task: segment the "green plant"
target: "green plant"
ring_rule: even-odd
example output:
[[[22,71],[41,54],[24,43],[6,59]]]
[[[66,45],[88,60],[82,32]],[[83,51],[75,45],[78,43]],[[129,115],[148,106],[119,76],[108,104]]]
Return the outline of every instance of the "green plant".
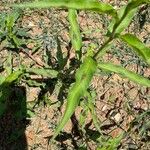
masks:
[[[6,102],[8,98],[11,94],[11,89],[14,83],[17,82],[21,75],[23,75],[24,71],[22,70],[18,70],[13,72],[12,73],[5,77],[1,78],[0,83],[0,118],[1,116],[5,112],[6,106]]]
[[[117,150],[118,145],[119,146],[122,139],[124,135],[122,134],[120,135],[119,136],[115,138],[111,138],[107,139],[107,142],[104,141],[103,146],[97,148],[97,150]]]
[[[0,14],[0,40],[2,47],[7,47],[13,49],[17,48],[18,49],[22,46],[26,45],[27,40],[26,39],[30,36],[26,33],[27,31],[27,30],[23,28],[20,28],[16,26],[16,23],[21,15],[21,11],[19,10],[14,10],[8,13],[8,14],[3,12],[1,13]]]
[[[5,112],[6,106],[6,104],[7,100],[11,94],[11,92],[15,84],[19,83],[19,82],[23,77],[27,77],[32,74],[40,75],[44,77],[49,77],[53,78],[57,76],[58,72],[54,70],[50,69],[32,68],[26,68],[22,66],[16,70],[13,70],[12,67],[11,60],[11,56],[9,56],[6,64],[10,63],[9,66],[5,65],[6,74],[8,75],[2,76],[4,75],[0,75],[0,118],[1,116]],[[25,81],[27,82],[26,83],[33,86],[39,86],[39,84],[35,81],[34,83],[34,80],[29,79]],[[40,84],[40,86],[44,86],[44,84]]]
[[[100,59],[110,47],[114,40],[118,39],[128,44],[137,54],[140,57],[150,66],[150,48],[146,47],[146,45],[133,35],[129,33],[122,32],[127,28],[131,21],[139,6],[143,4],[149,4],[150,2],[149,0],[130,0],[127,5],[122,7],[119,11],[115,10],[112,6],[106,3],[99,2],[95,0],[48,0],[42,1],[38,1],[28,3],[18,4],[14,4],[13,7],[26,8],[47,8],[54,7],[68,9],[69,11],[68,15],[68,19],[70,24],[70,36],[72,43],[74,49],[79,62],[81,63],[80,67],[77,70],[75,74],[75,82],[70,89],[68,93],[67,104],[65,113],[63,117],[53,135],[52,140],[58,135],[74,112],[79,103],[80,99],[85,97],[88,87],[93,76],[97,69],[107,70],[113,72],[117,73],[124,77],[126,77],[133,81],[145,86],[150,87],[150,80],[133,72],[129,71],[122,67],[115,65],[111,63],[103,62]],[[112,21],[109,27],[108,26],[108,31],[106,35],[106,40],[97,52],[91,51],[87,51],[87,54],[85,55],[82,54],[82,39],[79,26],[77,19],[77,10],[87,10],[96,12],[102,14],[107,14],[112,16]]]

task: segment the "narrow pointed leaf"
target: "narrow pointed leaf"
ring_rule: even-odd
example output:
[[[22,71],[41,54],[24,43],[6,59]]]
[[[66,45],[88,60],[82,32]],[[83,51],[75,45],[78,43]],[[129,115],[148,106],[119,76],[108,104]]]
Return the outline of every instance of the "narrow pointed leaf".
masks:
[[[11,84],[18,80],[20,76],[24,73],[24,70],[19,70],[17,71],[16,71],[10,74],[5,80],[2,84],[7,85]]]
[[[80,31],[80,27],[78,23],[77,16],[77,11],[74,9],[69,9],[68,19],[70,24],[70,34],[71,40],[73,47],[77,53],[80,53],[80,50],[82,46],[82,40]]]
[[[63,52],[62,51],[60,42],[58,37],[56,38],[57,44],[57,51],[56,56],[58,61],[59,69],[62,70],[63,70],[64,66],[65,68],[66,62],[66,58],[63,57]]]
[[[88,98],[88,107],[90,111],[93,122],[94,125],[97,130],[101,135],[102,133],[100,127],[100,121],[96,113],[95,106],[93,100],[93,98],[89,92],[87,92],[86,95]]]
[[[135,36],[131,34],[123,34],[125,35],[120,35],[119,37],[130,46],[134,49],[133,50],[138,54],[138,56],[142,57],[150,66],[150,48],[146,47],[146,45]]]
[[[41,68],[27,68],[26,71],[26,73],[30,73],[43,76],[46,77],[54,78],[57,77],[58,73],[57,71],[51,69]]]
[[[73,85],[69,91],[67,101],[66,109],[62,119],[61,120],[57,128],[56,129],[52,138],[51,140],[52,142],[55,138],[60,132],[64,127],[65,125],[68,121],[74,112],[76,107],[78,106],[80,99],[85,93],[90,83],[95,72],[97,67],[97,63],[90,57],[86,57],[83,63],[79,69],[77,71],[75,77],[76,81]]]
[[[12,28],[13,28],[16,21],[19,17],[20,15],[19,11],[15,10],[17,11],[14,11],[7,15],[6,20],[6,25],[9,33],[10,31],[11,33]]]
[[[131,10],[143,4],[147,4],[145,3],[150,4],[150,0],[130,0],[132,1],[128,4],[127,11]]]
[[[137,10],[137,8],[133,9],[130,11],[129,10],[127,14],[126,10],[127,6],[123,6],[120,10],[118,14],[119,20],[117,20],[113,18],[111,23],[110,24],[108,28],[109,32],[115,34],[113,35],[121,33],[130,23],[135,14]]]
[[[104,3],[93,0],[44,0],[40,1],[28,2],[25,3],[10,5],[14,7],[25,8],[48,8],[52,7],[63,8],[68,8],[80,10],[88,10],[95,11],[101,13],[106,13],[116,17],[117,14],[116,11],[111,5]]]
[[[114,72],[121,75],[122,76],[127,78],[130,79],[130,80],[135,82],[144,86],[150,87],[150,81],[149,79],[139,75],[120,66],[111,64],[112,63],[104,63],[102,62],[98,64],[98,67],[101,69],[107,70],[113,72]]]
[[[109,34],[113,32],[114,35],[117,34],[121,33],[130,23],[136,12],[138,8],[137,7],[145,3],[150,3],[150,1],[148,0],[133,0],[131,1],[127,4],[128,5],[122,7],[118,13],[118,19],[114,18],[113,18],[111,23],[109,27],[109,31],[108,35]]]

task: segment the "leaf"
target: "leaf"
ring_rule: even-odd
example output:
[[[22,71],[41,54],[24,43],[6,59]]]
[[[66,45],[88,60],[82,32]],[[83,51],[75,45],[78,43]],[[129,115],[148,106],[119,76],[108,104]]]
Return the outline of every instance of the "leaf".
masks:
[[[0,116],[4,113],[6,108],[6,104],[5,103],[7,99],[11,94],[11,90],[10,85],[17,81],[24,72],[23,70],[20,70],[16,71],[12,73],[7,77],[6,78],[0,85]]]
[[[77,71],[75,77],[76,81],[73,85],[69,91],[67,101],[66,109],[64,114],[59,124],[56,129],[52,138],[51,141],[53,141],[57,135],[58,135],[70,118],[74,112],[76,107],[78,106],[80,99],[83,96],[87,89],[90,83],[95,72],[97,67],[97,63],[90,57],[86,57],[83,63],[79,69]]]
[[[4,67],[6,71],[7,75],[7,76],[11,74],[12,72],[12,68],[13,70],[12,65],[13,57],[12,56],[12,52],[10,51],[8,51],[8,53],[6,61],[4,63]]]
[[[63,58],[63,53],[61,47],[60,42],[58,38],[59,37],[56,38],[57,44],[57,51],[56,56],[58,61],[59,69],[59,70],[63,70],[63,69],[67,62],[67,58]]]
[[[124,135],[124,133],[121,133],[118,137],[112,138],[111,138],[107,141],[105,143],[101,148],[97,148],[96,150],[117,150],[118,145],[119,146],[122,139]]]
[[[4,82],[3,81],[2,85],[8,86],[18,80],[20,76],[24,73],[24,70],[18,70],[12,73],[7,77],[6,78]]]
[[[0,85],[4,82],[5,78],[3,75],[0,75]]]
[[[29,38],[30,36],[29,32],[28,34],[29,29],[23,28],[19,28],[18,30],[18,27],[14,27],[14,32],[16,32],[16,35],[22,37]]]
[[[46,77],[54,78],[57,77],[58,73],[56,70],[49,69],[43,68],[26,68],[26,73],[30,73],[43,76]]]
[[[119,10],[118,15],[118,19],[114,18],[113,19],[109,27],[108,26],[108,30],[109,30],[107,34],[110,35],[112,32],[114,36],[115,35],[120,33],[129,25],[137,10],[137,7],[145,3],[149,3],[149,0],[134,0],[130,1],[126,6],[124,6]]]
[[[114,35],[117,34],[121,33],[130,23],[135,14],[137,10],[137,8],[134,9],[127,13],[125,12],[127,7],[128,6],[123,6],[120,10],[118,14],[119,20],[118,22],[117,20],[113,18],[111,23],[110,24],[108,28],[108,34],[107,32],[108,36],[110,33],[110,36],[113,32]]]
[[[33,87],[45,87],[46,84],[44,83],[40,83],[34,80],[27,80],[26,82],[28,86]]]
[[[86,104],[82,101],[84,103],[80,103],[80,105],[83,109],[80,114],[79,116],[79,120],[78,120],[80,128],[81,128],[82,132],[85,132],[86,118],[87,120],[88,112],[88,108]]]
[[[150,87],[150,80],[133,72],[126,69],[120,66],[109,63],[105,63],[101,62],[97,65],[99,66],[97,67],[102,69],[111,71],[121,75],[121,76],[126,77],[132,81],[133,81],[144,86]]]
[[[143,125],[140,130],[139,133],[142,137],[143,136],[146,135],[146,131],[147,133],[150,128],[150,121],[148,119]]]
[[[69,9],[68,19],[70,24],[70,35],[72,44],[75,50],[78,54],[81,54],[80,50],[82,46],[82,39],[80,31],[80,29],[77,18],[77,11],[74,9]]]
[[[4,37],[6,33],[5,34],[6,21],[6,13],[5,12],[1,12],[0,15],[0,42],[2,38],[3,40],[3,36]]]
[[[91,115],[93,122],[94,125],[97,131],[101,134],[102,134],[100,127],[100,121],[96,113],[95,106],[93,102],[93,98],[91,94],[88,92],[87,91],[86,95],[88,98],[88,107],[91,114]]]
[[[150,4],[150,0],[130,0],[132,1],[128,4],[127,11],[131,10],[143,4],[147,4],[145,3]]]
[[[21,45],[25,44],[23,41],[23,39],[19,39],[16,35],[12,35],[13,45],[14,43],[15,48],[19,48]]]
[[[120,35],[119,38],[120,38],[130,46],[132,47],[134,51],[138,54],[138,56],[142,57],[150,66],[150,48],[146,47],[146,45],[135,36],[131,34],[123,34],[125,35]]]
[[[20,15],[19,11],[15,11],[11,12],[11,13],[7,15],[6,21],[6,25],[9,33],[10,35],[12,31],[12,29],[14,26],[16,21],[19,17]]]
[[[83,1],[79,0],[44,0],[40,1],[28,2],[20,4],[14,4],[9,6],[23,8],[48,8],[52,7],[63,8],[71,9],[84,10],[88,10],[95,11],[101,13],[106,13],[111,15],[115,17],[117,16],[116,10],[110,5],[102,2],[100,2],[93,0],[81,0]]]

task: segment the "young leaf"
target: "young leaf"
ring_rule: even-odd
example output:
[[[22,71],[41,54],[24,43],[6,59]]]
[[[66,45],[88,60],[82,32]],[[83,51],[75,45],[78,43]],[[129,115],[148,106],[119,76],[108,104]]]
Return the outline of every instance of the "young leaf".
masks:
[[[95,72],[97,67],[97,63],[90,57],[86,57],[83,63],[79,69],[77,71],[75,77],[76,81],[72,87],[69,91],[67,101],[66,109],[62,119],[61,120],[57,128],[56,129],[52,138],[51,141],[53,141],[57,135],[58,135],[70,118],[74,112],[76,107],[78,106],[80,99],[83,96],[87,89],[90,83]]]
[[[146,47],[146,45],[142,42],[135,36],[131,34],[123,34],[125,35],[120,35],[119,37],[130,46],[131,46],[136,53],[141,57],[150,65],[150,48]]]
[[[118,137],[112,138],[111,138],[107,141],[105,143],[101,148],[97,148],[96,150],[117,150],[117,148],[120,144],[120,143],[124,136],[124,133],[121,133]]]
[[[129,78],[130,80],[135,82],[144,86],[150,87],[150,80],[133,72],[126,69],[120,66],[109,63],[105,63],[101,62],[98,64],[98,67],[102,69],[111,71],[121,75],[121,76]]]
[[[95,11],[101,13],[106,13],[111,15],[115,17],[117,16],[117,12],[116,11],[111,5],[101,2],[99,2],[95,0],[68,0],[70,1],[66,0],[44,0],[40,1],[28,2],[20,4],[16,4],[10,5],[14,7],[25,8],[48,8],[52,7],[73,9],[82,10],[88,10]]]
[[[26,73],[32,73],[37,75],[41,75],[41,76],[53,78],[57,77],[58,73],[57,71],[51,69],[41,68],[26,68]]]
[[[10,75],[12,72],[12,68],[13,70],[12,65],[12,59],[13,61],[12,52],[10,51],[8,51],[8,55],[6,61],[4,63],[4,67],[7,73],[7,75]]]
[[[17,80],[18,80],[18,79],[24,72],[24,70],[20,70],[16,71],[12,73],[7,77],[6,78],[4,82],[1,84],[6,86],[7,85],[8,86],[13,83]]]
[[[67,60],[68,59],[63,57],[63,52],[62,51],[60,42],[58,37],[56,38],[57,44],[57,51],[56,56],[58,61],[59,69],[59,70],[63,70],[64,66],[65,67]]]
[[[100,134],[102,134],[100,127],[100,121],[98,117],[97,116],[94,104],[93,99],[93,98],[89,92],[86,92],[86,95],[88,99],[88,107],[91,114],[92,120],[93,118],[93,123],[95,127]]]
[[[15,23],[18,18],[19,18],[20,14],[18,11],[13,11],[12,13],[7,15],[6,20],[6,26],[9,34],[11,34],[12,31],[12,27],[13,28]]]
[[[113,19],[109,27],[107,28],[109,28],[108,31],[109,29],[108,33],[109,31],[108,36],[111,32],[112,33],[115,35],[120,33],[129,25],[137,10],[137,7],[145,3],[150,3],[150,1],[148,0],[131,0],[127,5],[122,7],[119,12],[118,15],[118,19],[114,18]]]
[[[130,0],[132,1],[128,4],[127,11],[131,10],[143,4],[147,4],[145,3],[150,4],[150,0]]]
[[[137,8],[134,9],[130,11],[129,10],[127,14],[126,10],[127,6],[123,6],[120,10],[118,14],[119,20],[119,21],[113,18],[111,23],[110,24],[108,28],[108,32],[110,32],[106,34],[108,34],[113,33],[114,35],[117,34],[121,33],[130,23],[135,14],[137,10]]]
[[[70,24],[70,35],[72,44],[74,48],[77,53],[80,53],[80,50],[82,46],[82,40],[81,36],[80,29],[77,18],[77,11],[74,9],[69,9],[68,19]]]

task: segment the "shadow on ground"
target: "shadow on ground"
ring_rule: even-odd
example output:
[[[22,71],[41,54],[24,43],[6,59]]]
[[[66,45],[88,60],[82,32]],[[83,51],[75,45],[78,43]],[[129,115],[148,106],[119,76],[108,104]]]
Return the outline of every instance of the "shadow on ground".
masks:
[[[7,99],[6,105],[7,105],[5,113],[0,117],[0,150],[26,150],[27,148],[27,142],[25,134],[25,131],[26,127],[29,123],[26,118],[27,114],[26,103],[26,91],[24,87],[20,86],[14,86],[16,87],[12,87],[10,92],[11,92],[10,96]]]

